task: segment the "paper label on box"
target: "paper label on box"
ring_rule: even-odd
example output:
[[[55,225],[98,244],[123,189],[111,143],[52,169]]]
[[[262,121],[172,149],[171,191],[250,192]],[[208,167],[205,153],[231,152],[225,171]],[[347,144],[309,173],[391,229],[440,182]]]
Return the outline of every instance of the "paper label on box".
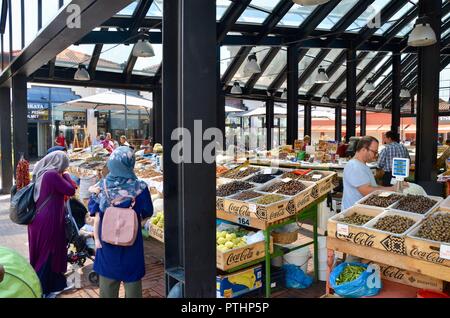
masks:
[[[292,180],[291,178],[286,178],[282,179],[282,181],[286,183]]]
[[[271,174],[271,172],[272,172],[270,168],[266,168],[263,170],[263,174]]]
[[[450,260],[450,245],[441,244],[440,249],[440,258],[448,260]]]
[[[249,211],[252,212],[256,213],[257,207],[255,204],[249,204]]]
[[[342,224],[338,223],[337,226],[337,232],[339,235],[343,235],[348,236],[349,234],[349,230],[348,225],[344,224]]]
[[[388,197],[393,194],[390,192],[383,192],[379,194],[378,197]]]
[[[312,179],[314,179],[318,180],[322,178],[322,175],[318,174],[315,175],[314,176],[313,174]]]
[[[241,168],[240,171],[244,171],[248,169],[248,167],[243,167],[245,168]]]

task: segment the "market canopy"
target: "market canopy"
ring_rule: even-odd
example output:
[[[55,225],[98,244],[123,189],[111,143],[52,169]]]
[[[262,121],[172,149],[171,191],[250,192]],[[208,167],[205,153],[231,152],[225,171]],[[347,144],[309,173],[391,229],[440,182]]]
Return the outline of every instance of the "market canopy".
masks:
[[[150,110],[152,107],[152,101],[142,98],[122,93],[109,91],[102,93],[70,101],[66,103],[59,105],[58,108],[70,109],[74,108],[81,109],[110,110],[124,110],[126,105],[127,110]]]

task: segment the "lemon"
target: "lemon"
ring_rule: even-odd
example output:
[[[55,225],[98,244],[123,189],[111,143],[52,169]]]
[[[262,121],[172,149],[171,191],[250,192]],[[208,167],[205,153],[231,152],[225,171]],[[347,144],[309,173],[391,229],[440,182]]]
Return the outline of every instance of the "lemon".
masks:
[[[225,247],[229,249],[232,249],[234,246],[233,242],[232,242],[229,241],[225,243]]]
[[[217,239],[217,243],[220,245],[222,245],[226,243],[226,239],[222,237],[221,237]]]

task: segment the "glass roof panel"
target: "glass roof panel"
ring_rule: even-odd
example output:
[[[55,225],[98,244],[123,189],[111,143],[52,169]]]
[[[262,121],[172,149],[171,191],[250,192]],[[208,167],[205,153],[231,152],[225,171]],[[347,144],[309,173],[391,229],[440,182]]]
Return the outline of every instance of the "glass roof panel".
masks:
[[[138,2],[137,0],[135,1],[134,1],[127,6],[116,14],[116,15],[121,16],[129,16],[133,15],[134,12],[137,6]]]
[[[126,45],[122,44],[118,45],[114,44],[109,44],[107,45],[103,45],[102,52],[97,66],[97,70],[112,72],[123,72],[126,66],[129,57],[133,47],[133,45]]]
[[[227,0],[216,0],[216,20],[219,21],[220,21],[226,11],[230,5],[231,3],[231,1]]]
[[[303,59],[300,61],[298,71],[300,76],[304,71],[305,71],[314,60],[319,53],[320,53],[321,49],[315,48],[313,49],[309,49],[309,50]],[[313,72],[313,73],[299,89],[299,93],[302,94],[306,93],[314,84],[317,74],[317,70]]]
[[[277,54],[271,63],[267,68],[258,81],[255,85],[255,89],[256,88],[266,89],[273,81],[281,71],[286,64],[287,62],[287,53],[286,49],[281,49]]]
[[[70,68],[76,68],[79,64],[88,65],[90,61],[95,45],[91,44],[82,44],[76,46],[72,45],[57,55],[56,58],[55,65]],[[100,60],[99,63],[100,65]]]
[[[318,25],[317,29],[331,30],[355,5],[355,4],[359,2],[358,0],[342,0],[325,19]]]
[[[382,27],[378,29],[375,33],[375,34],[379,35],[383,35],[386,31],[405,15],[410,9],[414,7],[414,5],[413,4],[408,2],[399,10],[391,17],[391,19],[382,25]]]
[[[244,72],[244,69],[247,62],[246,58],[243,63],[240,65],[239,69],[236,73],[232,80],[233,83],[236,80],[240,82],[241,84],[245,84],[251,77],[252,75]],[[255,53],[256,53],[257,60],[259,64],[263,61],[264,57],[269,53],[270,47],[254,47],[250,53],[250,54]]]
[[[247,23],[262,24],[265,20],[270,14],[279,1],[277,0],[252,0],[249,6],[245,10],[237,21],[237,23]]]
[[[151,17],[162,17],[163,13],[163,0],[154,0],[149,10],[146,15],[146,16]]]
[[[416,17],[400,31],[399,32],[397,35],[398,36],[404,36],[411,32],[416,22],[417,18],[418,17]]]
[[[344,82],[332,93],[330,97],[333,98],[337,98],[341,93],[345,91],[346,87],[346,81],[342,81]],[[344,97],[345,99],[345,96]]]
[[[392,72],[392,65],[390,65],[386,71],[376,80],[374,84],[376,88],[388,75],[389,74]]]
[[[294,4],[288,12],[280,21],[277,26],[287,26],[296,27],[300,26],[307,17],[314,11],[317,6],[302,6],[295,4]]]
[[[240,47],[238,46],[221,46],[220,49],[220,72],[222,77],[226,70],[232,62],[234,58],[237,54],[239,51]]]
[[[152,44],[155,54],[155,56],[149,58],[145,58],[139,57],[136,62],[136,63],[132,72],[132,74],[141,75],[149,75],[154,76],[157,71],[161,63],[162,59],[162,44]]]
[[[354,32],[358,33],[361,29],[367,26],[368,22],[372,20],[375,15],[381,12],[386,5],[391,1],[389,0],[375,0],[346,30],[348,32]]]

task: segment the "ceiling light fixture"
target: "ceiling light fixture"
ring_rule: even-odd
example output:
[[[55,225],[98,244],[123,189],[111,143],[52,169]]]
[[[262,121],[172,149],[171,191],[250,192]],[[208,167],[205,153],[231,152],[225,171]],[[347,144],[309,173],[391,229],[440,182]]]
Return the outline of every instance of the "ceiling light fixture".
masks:
[[[366,92],[371,92],[375,91],[375,86],[372,80],[368,79],[363,88],[363,91]]]
[[[232,88],[231,89],[231,94],[235,94],[237,95],[242,94],[242,90],[238,81],[235,81]]]
[[[145,33],[141,33],[137,42],[134,46],[132,52],[133,56],[138,57],[151,57],[155,56],[154,50],[152,45],[149,40],[149,36]]]
[[[282,96],[281,94],[281,99],[287,99],[287,90],[286,87],[283,91]]]
[[[436,35],[433,29],[428,22],[428,18],[425,16],[418,18],[416,23],[408,38],[408,46],[419,47],[429,46],[435,44],[437,41]]]
[[[323,96],[320,101],[320,103],[325,103],[323,104],[330,103],[330,101],[327,95],[323,95]]]
[[[244,73],[247,74],[251,75],[256,73],[260,73],[261,71],[261,69],[257,61],[256,53],[255,53],[248,55],[248,60],[244,68]]]
[[[321,65],[318,70],[318,72],[317,77],[315,83],[318,84],[324,84],[329,82],[329,79],[324,68]]]
[[[75,72],[74,79],[80,81],[89,81],[90,79],[90,75],[85,66],[86,65],[80,64],[78,67],[77,71]]]
[[[400,94],[400,98],[410,98],[411,96],[410,91],[407,89],[401,89]]]

